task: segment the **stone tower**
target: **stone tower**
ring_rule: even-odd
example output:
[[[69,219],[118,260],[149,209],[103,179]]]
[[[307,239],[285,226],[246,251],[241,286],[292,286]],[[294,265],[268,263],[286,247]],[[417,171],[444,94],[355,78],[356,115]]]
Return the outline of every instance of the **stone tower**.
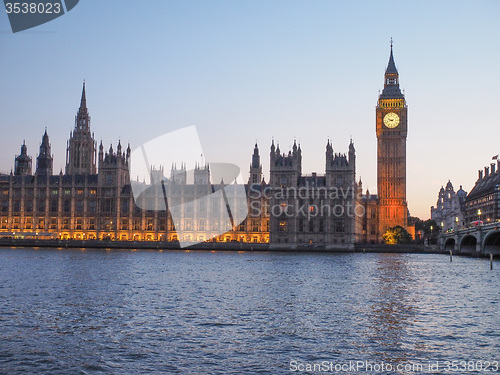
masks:
[[[70,138],[67,145],[66,162],[66,174],[96,174],[96,143],[93,135],[90,130],[90,118],[86,104],[85,83],[83,85],[80,108],[75,118],[75,128],[70,134]]]
[[[112,186],[120,189],[129,182],[129,165],[131,150],[129,144],[125,151],[123,151],[120,140],[115,153],[111,144],[109,150],[109,151],[105,153],[102,141],[99,147],[99,176],[98,178],[100,186]]]
[[[23,144],[21,147],[21,153],[15,158],[15,162],[14,175],[31,175],[32,173],[32,159],[31,157],[27,155],[27,147],[24,141],[23,140]]]
[[[385,74],[384,88],[379,97],[376,109],[377,160],[377,185],[379,201],[379,232],[382,236],[390,227],[399,226],[406,227],[408,214],[406,198],[406,154],[407,124],[407,105],[404,96],[399,87],[399,75],[394,61],[392,43],[391,39],[391,49],[389,61]]]
[[[302,172],[301,164],[302,160],[301,149],[294,140],[292,151],[287,154],[281,154],[279,146],[275,147],[273,140],[272,142],[270,156],[270,185],[273,187],[296,186],[298,185],[298,181],[301,176]]]
[[[326,182],[327,186],[335,186],[346,190],[349,189],[353,189],[355,182],[355,149],[352,140],[350,141],[348,154],[334,153],[332,144],[331,144],[328,139],[326,147],[326,165],[325,169],[326,173]]]

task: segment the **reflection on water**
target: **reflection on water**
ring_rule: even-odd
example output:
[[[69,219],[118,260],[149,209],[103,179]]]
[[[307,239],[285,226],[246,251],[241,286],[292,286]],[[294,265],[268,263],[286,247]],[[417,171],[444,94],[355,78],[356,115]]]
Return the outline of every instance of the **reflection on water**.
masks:
[[[231,252],[181,252],[73,250],[0,249],[0,373],[196,373],[225,374],[288,373],[291,360],[315,363],[325,360],[341,363],[351,360],[398,363],[456,360],[499,360],[500,344],[498,311],[500,299],[500,265],[490,272],[488,261],[457,257],[451,264],[446,256],[406,254],[310,254]]]
[[[408,287],[413,284],[412,276],[407,263],[408,259],[404,256],[393,254],[384,254],[376,258],[373,286],[369,297],[370,319],[370,331],[368,335],[373,342],[373,355],[389,363],[405,363],[414,358],[408,358],[408,351],[405,347],[405,330],[411,324],[418,312],[417,302]]]

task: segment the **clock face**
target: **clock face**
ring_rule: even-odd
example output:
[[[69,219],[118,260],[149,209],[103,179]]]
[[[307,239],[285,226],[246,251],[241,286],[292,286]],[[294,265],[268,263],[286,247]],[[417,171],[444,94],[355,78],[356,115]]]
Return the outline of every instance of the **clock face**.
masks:
[[[398,126],[400,121],[399,117],[396,113],[390,112],[385,115],[383,121],[386,127],[390,128],[394,128]]]

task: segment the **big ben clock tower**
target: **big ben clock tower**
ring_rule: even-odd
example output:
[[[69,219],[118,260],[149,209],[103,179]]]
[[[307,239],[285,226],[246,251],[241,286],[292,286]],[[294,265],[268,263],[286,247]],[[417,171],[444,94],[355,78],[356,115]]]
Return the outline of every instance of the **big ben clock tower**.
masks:
[[[389,61],[385,74],[384,88],[379,97],[376,109],[377,160],[377,186],[379,201],[379,232],[382,236],[390,227],[399,226],[406,227],[408,214],[406,198],[406,150],[407,128],[407,107],[405,98],[399,87],[399,75],[394,61],[392,43],[391,39],[391,49]]]

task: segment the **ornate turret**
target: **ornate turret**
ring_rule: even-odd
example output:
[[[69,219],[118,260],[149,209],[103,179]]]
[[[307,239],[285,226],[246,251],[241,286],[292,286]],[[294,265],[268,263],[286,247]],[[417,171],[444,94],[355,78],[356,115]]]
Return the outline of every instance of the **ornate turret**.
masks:
[[[184,185],[187,183],[187,173],[186,168],[184,163],[181,163],[181,165],[180,169],[177,169],[177,165],[176,164],[172,164],[171,172],[170,175],[170,179],[171,183],[175,184]]]
[[[104,150],[102,140],[101,140],[99,148],[99,165],[101,164],[104,159]]]
[[[326,165],[328,165],[328,162],[333,159],[333,148],[328,139],[327,141],[326,150],[325,155],[326,153]]]
[[[354,144],[351,137],[349,147],[349,151],[348,156],[349,160],[349,164],[353,166],[355,172],[356,168],[356,164],[355,166],[356,160],[355,149]]]
[[[31,157],[27,155],[27,147],[25,143],[25,141],[23,141],[23,143],[21,147],[21,153],[15,158],[15,162],[14,175],[31,175],[32,173],[32,159]]]
[[[296,185],[302,173],[301,164],[302,159],[300,146],[297,146],[295,141],[292,149],[286,155],[285,153],[281,154],[279,143],[274,150],[274,140],[271,145],[270,164],[270,183],[276,186],[287,184]]]
[[[102,141],[99,147],[99,177],[100,183],[107,185],[117,184],[120,188],[129,181],[129,177],[128,158],[125,154],[118,151],[115,153],[111,144],[109,148],[109,151],[105,153]],[[120,143],[117,149],[121,149]]]
[[[252,162],[250,165],[250,171],[249,184],[259,184],[262,180],[262,166],[260,162],[260,158],[259,151],[257,143],[255,143],[254,151],[252,157]]]
[[[355,152],[354,145],[351,138],[351,141],[349,147],[349,154],[334,153],[333,148],[329,140],[327,141],[326,152],[326,170],[327,174],[330,172],[341,170],[350,171],[353,173],[355,172]]]
[[[49,139],[46,128],[44,133],[40,147],[39,154],[37,158],[36,174],[43,175],[52,175],[53,171],[53,157],[51,153],[51,147]]]
[[[272,139],[272,143],[270,149],[270,160],[271,166],[274,162],[274,160],[276,153],[276,149],[274,143],[274,139]]]

